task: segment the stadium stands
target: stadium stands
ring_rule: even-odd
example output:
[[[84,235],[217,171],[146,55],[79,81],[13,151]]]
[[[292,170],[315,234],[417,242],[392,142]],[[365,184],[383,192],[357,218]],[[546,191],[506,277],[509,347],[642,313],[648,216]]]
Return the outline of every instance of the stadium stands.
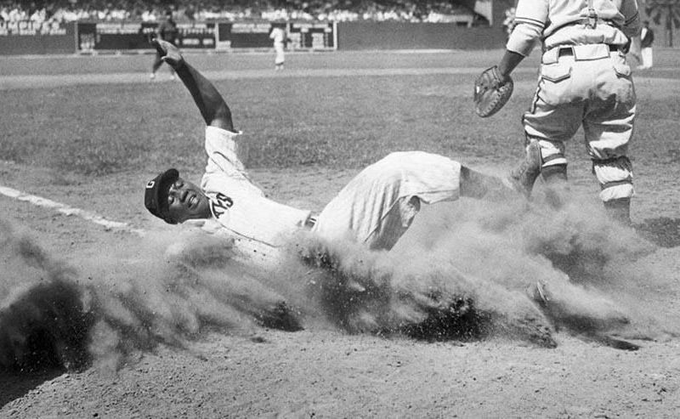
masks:
[[[178,0],[172,3],[155,0],[92,0],[20,1],[6,1],[0,1],[0,21],[11,22],[31,20],[36,22],[111,21],[157,21],[168,8],[174,10],[176,21],[191,20],[207,21],[214,20],[241,21],[245,20],[288,21],[389,21],[412,22],[462,22],[470,26],[480,17],[457,1],[415,0],[257,0]]]

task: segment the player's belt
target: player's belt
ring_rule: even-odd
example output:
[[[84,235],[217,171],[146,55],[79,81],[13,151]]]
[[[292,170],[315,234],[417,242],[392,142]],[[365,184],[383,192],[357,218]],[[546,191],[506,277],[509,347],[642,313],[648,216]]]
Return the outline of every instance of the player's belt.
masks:
[[[575,55],[574,51],[574,47],[570,46],[568,47],[559,47],[558,56],[559,57],[569,56],[573,56]],[[619,50],[619,46],[617,45],[607,45],[610,52],[615,52]]]
[[[572,57],[576,61],[588,61],[609,58],[613,52],[619,51],[621,47],[617,45],[601,44],[585,44],[581,45],[565,45],[557,46],[548,50],[542,55],[542,64],[550,64],[555,63],[562,57]]]

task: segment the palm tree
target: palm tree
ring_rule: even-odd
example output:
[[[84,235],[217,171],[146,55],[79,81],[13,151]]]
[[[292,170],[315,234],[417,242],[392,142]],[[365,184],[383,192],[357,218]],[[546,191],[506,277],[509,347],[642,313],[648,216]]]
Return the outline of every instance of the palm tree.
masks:
[[[663,16],[664,19],[664,28],[666,32],[667,43],[671,48],[673,45],[673,30],[680,28],[680,0],[646,0],[644,2],[646,14],[651,17],[655,24],[659,25]]]

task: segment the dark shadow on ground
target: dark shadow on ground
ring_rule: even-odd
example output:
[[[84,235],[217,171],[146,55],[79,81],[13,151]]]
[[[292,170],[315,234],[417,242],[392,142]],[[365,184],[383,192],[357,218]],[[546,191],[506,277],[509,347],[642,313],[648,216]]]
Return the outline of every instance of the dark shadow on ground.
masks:
[[[668,248],[680,246],[680,219],[677,218],[661,217],[659,218],[647,219],[640,223],[633,225],[640,236],[661,247]]]
[[[13,401],[24,396],[45,382],[53,379],[64,373],[64,369],[57,368],[34,372],[10,371],[0,370],[0,408]]]

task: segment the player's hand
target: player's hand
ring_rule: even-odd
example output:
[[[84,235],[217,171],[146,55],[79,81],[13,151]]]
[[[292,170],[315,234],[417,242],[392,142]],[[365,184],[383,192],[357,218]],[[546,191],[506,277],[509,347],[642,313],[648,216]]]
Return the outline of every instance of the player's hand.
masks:
[[[176,46],[169,42],[159,39],[153,39],[151,42],[162,57],[162,60],[174,68],[175,68],[184,60],[179,50]]]

